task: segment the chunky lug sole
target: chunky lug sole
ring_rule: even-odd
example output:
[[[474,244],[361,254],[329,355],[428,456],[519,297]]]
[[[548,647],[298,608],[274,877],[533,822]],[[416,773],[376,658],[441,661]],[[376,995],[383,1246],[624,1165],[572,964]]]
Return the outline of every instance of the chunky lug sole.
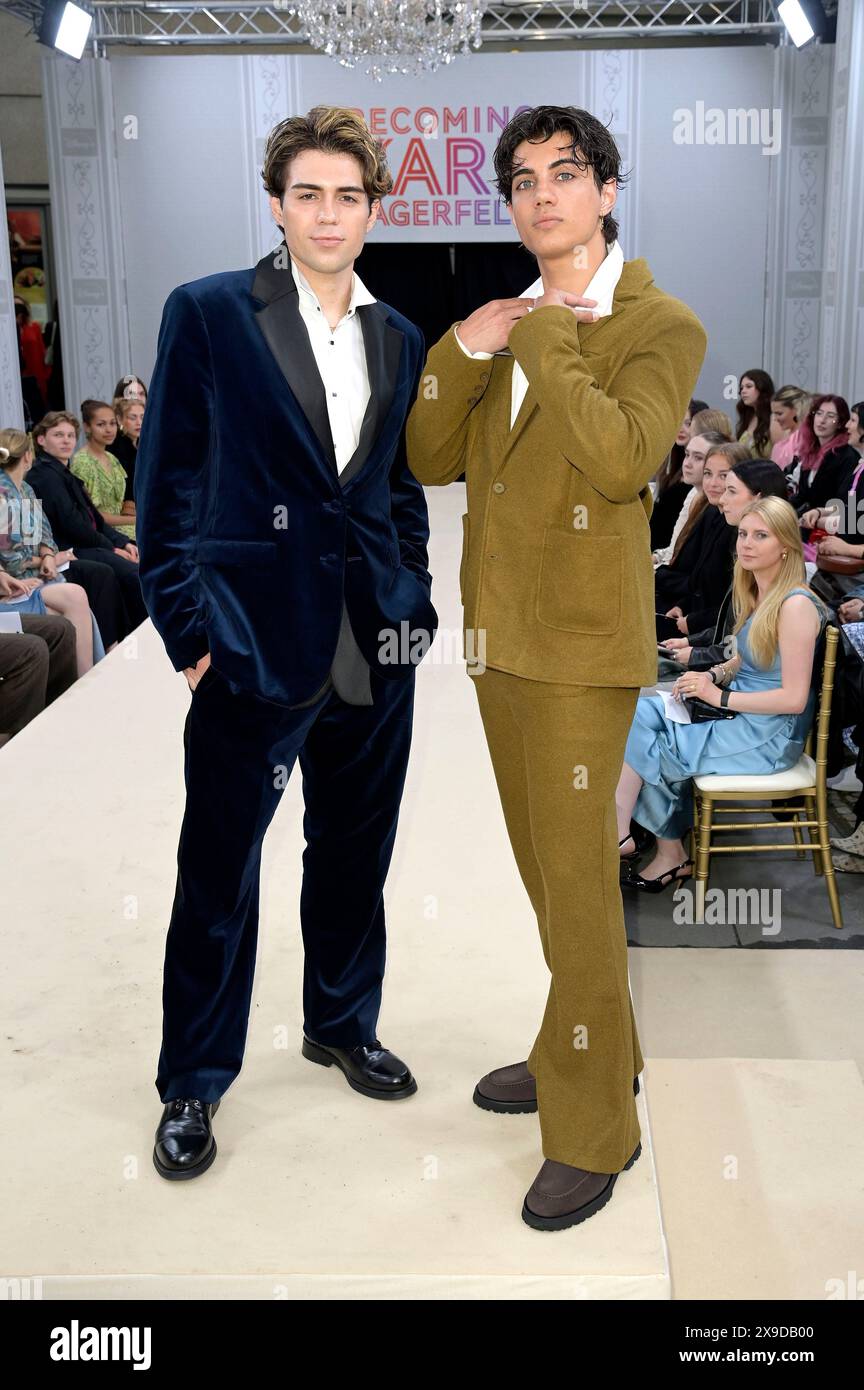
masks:
[[[536,1100],[508,1102],[495,1100],[486,1096],[480,1091],[478,1083],[473,1094],[473,1101],[479,1108],[497,1113],[510,1114],[536,1113],[539,1105]],[[633,1083],[634,1096],[640,1093],[640,1084],[638,1076]]]
[[[338,1067],[351,1087],[359,1093],[376,1099],[394,1100],[414,1094],[417,1090],[417,1082],[413,1077],[409,1085],[393,1090],[384,1090],[355,1081],[344,1069],[337,1058],[318,1045],[304,1037],[301,1048],[302,1055],[309,1060],[323,1066],[329,1067],[334,1065]]]
[[[213,1136],[212,1147],[201,1160],[187,1168],[179,1169],[166,1167],[160,1162],[154,1146],[153,1157],[154,1165],[159,1175],[168,1180],[182,1180],[191,1179],[201,1175],[210,1167],[216,1158],[217,1150],[215,1136]],[[212,1103],[211,1120],[216,1113],[221,1102],[218,1100]]]
[[[558,1231],[580,1224],[601,1210],[610,1201],[619,1173],[611,1174],[606,1185],[594,1199],[572,1212],[556,1217],[544,1218],[533,1213],[527,1205],[527,1200],[523,1203],[522,1216],[523,1221],[534,1229],[545,1231]],[[629,1170],[641,1156],[641,1141],[634,1153],[625,1165],[623,1171]]]

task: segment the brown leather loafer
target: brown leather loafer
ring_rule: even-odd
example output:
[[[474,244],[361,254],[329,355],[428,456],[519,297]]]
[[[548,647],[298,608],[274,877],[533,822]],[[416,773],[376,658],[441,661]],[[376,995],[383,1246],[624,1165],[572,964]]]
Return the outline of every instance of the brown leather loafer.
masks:
[[[520,1062],[490,1071],[477,1083],[473,1096],[474,1103],[483,1109],[500,1113],[533,1113],[537,1111],[536,1080],[528,1069],[527,1062]],[[639,1095],[640,1085],[638,1077],[633,1082],[634,1095]]]
[[[527,1062],[520,1062],[489,1071],[477,1084],[473,1094],[474,1103],[483,1109],[500,1113],[532,1113],[537,1111],[536,1081],[528,1069]]]
[[[550,1160],[545,1160],[523,1203],[522,1218],[532,1228],[540,1230],[561,1230],[581,1223],[602,1209],[610,1200],[619,1174],[596,1173]],[[622,1170],[630,1169],[641,1155],[641,1142]]]

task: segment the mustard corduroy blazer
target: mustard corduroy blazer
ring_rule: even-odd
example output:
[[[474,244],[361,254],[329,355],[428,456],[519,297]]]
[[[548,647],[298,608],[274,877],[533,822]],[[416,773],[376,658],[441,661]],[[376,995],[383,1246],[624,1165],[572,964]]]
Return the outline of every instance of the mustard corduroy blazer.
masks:
[[[407,462],[415,477],[425,485],[446,485],[464,472],[468,489],[460,577],[466,657],[529,679],[599,686],[640,686],[657,681],[654,584],[648,521],[653,506],[648,482],[670,449],[695,388],[708,340],[701,321],[685,304],[657,289],[645,259],[626,261],[613,297],[612,314],[590,323],[579,323],[567,307],[549,306],[532,311],[514,325],[509,338],[510,355],[473,360],[458,346],[452,326],[431,350],[406,427]],[[512,431],[510,422],[513,357],[520,363],[529,385]]]

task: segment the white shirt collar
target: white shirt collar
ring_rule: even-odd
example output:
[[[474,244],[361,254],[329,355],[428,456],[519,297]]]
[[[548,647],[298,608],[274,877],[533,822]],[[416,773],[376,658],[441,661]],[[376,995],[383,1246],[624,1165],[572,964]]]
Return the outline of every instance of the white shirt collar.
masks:
[[[354,271],[352,281],[352,290],[346,317],[353,317],[358,306],[377,302],[376,298],[371,294]],[[315,308],[321,308],[317,295],[298,265],[291,256],[292,273],[299,293],[306,297],[306,302]]]
[[[600,317],[611,315],[614,292],[623,270],[624,262],[623,253],[617,240],[608,247],[607,254],[583,292],[583,296],[598,300],[596,311]],[[541,276],[523,292],[523,297],[532,298],[540,297],[544,292],[544,284]]]

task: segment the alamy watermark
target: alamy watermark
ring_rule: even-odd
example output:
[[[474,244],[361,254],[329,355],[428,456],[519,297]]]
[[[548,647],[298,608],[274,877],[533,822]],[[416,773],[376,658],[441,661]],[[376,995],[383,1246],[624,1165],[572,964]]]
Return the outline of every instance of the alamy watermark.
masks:
[[[695,108],[679,107],[673,113],[673,142],[679,145],[761,145],[762,155],[777,155],[781,147],[781,110],[777,108],[728,108],[706,107],[705,101],[696,101]]]

